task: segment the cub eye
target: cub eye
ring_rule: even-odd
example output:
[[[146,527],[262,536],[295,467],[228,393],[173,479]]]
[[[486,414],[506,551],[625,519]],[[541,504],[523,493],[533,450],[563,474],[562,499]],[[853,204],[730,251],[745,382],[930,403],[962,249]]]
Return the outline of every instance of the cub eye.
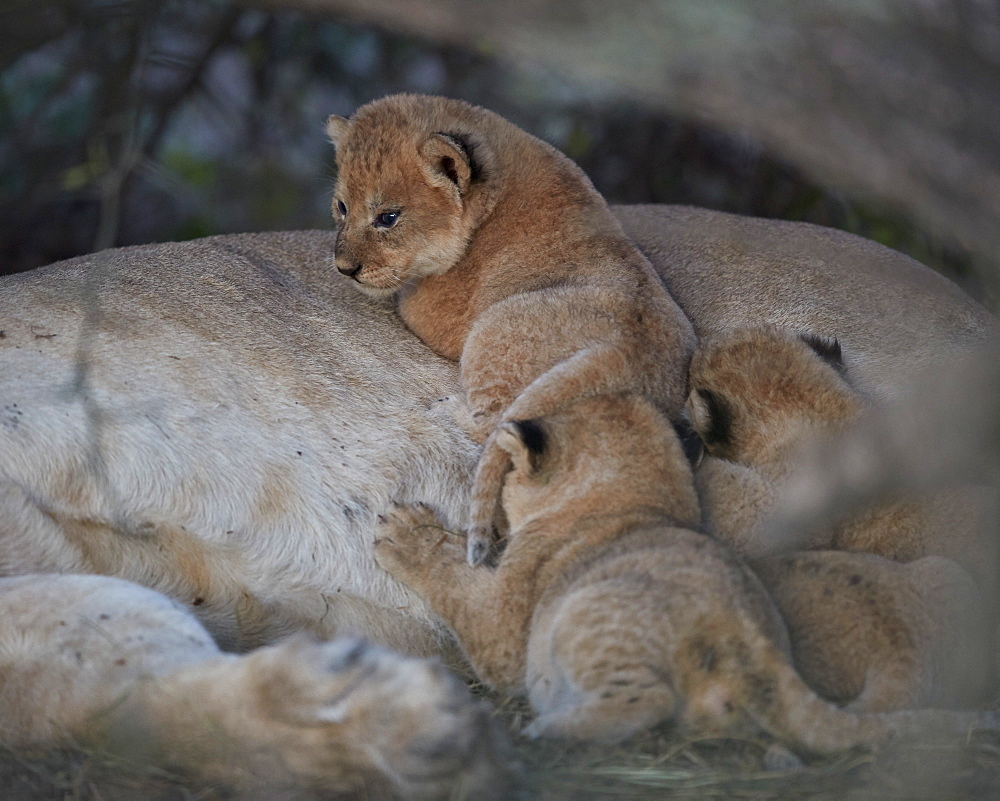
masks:
[[[337,208],[341,215],[346,216],[347,214],[347,208],[343,201],[339,200],[337,202]]]
[[[375,219],[374,226],[378,228],[390,228],[394,226],[398,220],[400,213],[399,211],[392,211],[379,214]]]

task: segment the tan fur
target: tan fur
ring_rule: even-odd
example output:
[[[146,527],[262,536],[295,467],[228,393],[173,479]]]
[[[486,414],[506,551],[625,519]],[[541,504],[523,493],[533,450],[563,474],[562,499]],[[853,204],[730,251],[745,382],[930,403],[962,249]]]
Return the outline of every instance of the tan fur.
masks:
[[[1000,558],[997,533],[1000,529],[1000,459],[998,455],[998,390],[1000,386],[1000,351],[994,343],[937,368],[919,372],[898,400],[867,410],[855,424],[835,438],[808,441],[796,459],[797,469],[782,486],[771,518],[765,522],[762,538],[775,553],[794,549],[852,518],[877,516],[886,497],[937,497],[943,487],[961,488],[961,493],[968,495],[973,484],[979,519],[968,521],[966,507],[945,523],[944,533],[953,532],[956,524],[968,526],[956,541],[971,542],[972,572],[986,598],[981,613],[991,624],[991,636],[982,641],[995,645],[994,633],[1000,630]]]
[[[221,653],[203,627],[183,607],[155,592],[118,579],[98,576],[35,575],[1,580],[0,673],[2,677],[0,746],[21,749],[33,746],[103,747],[181,770],[200,779],[260,797],[276,797],[293,790],[296,798],[325,798],[335,792],[410,799],[507,798],[510,787],[504,745],[485,705],[470,701],[464,685],[433,660],[407,658],[350,638],[323,643],[303,634],[244,656]]]
[[[158,590],[185,606],[225,648],[246,650],[272,643],[294,630],[326,636],[354,632],[409,653],[448,653],[450,642],[422,599],[376,566],[370,545],[376,515],[393,500],[429,502],[452,528],[464,521],[477,450],[459,428],[462,392],[456,365],[433,354],[400,324],[394,309],[360,297],[331,267],[336,235],[318,231],[237,235],[112,250],[0,280],[0,574],[106,572]],[[915,369],[972,349],[993,327],[987,312],[927,268],[874,243],[830,229],[667,206],[624,206],[613,212],[655,265],[704,338],[763,319],[842,338],[851,378],[868,397],[893,398]],[[38,678],[53,688],[90,687],[115,675],[113,671],[85,672],[51,648],[36,659]],[[975,435],[996,414],[982,414],[964,436],[952,436],[947,414],[917,427],[935,452],[969,454],[986,444]],[[0,622],[25,630],[35,625],[23,606],[0,603]],[[60,618],[62,592],[46,591],[31,612]],[[34,722],[44,718],[25,695],[22,710]],[[948,412],[962,400],[937,399]],[[824,462],[823,477],[842,468]],[[996,392],[971,395],[991,402]]]
[[[504,508],[511,527],[510,540],[496,570],[470,567],[464,560],[459,537],[450,535],[427,507],[401,508],[382,523],[375,547],[378,563],[421,593],[453,629],[480,678],[496,687],[526,690],[537,715],[529,733],[615,742],[662,720],[673,719],[697,733],[740,733],[763,729],[803,753],[830,753],[856,746],[874,746],[893,733],[916,733],[922,726],[941,727],[955,737],[974,722],[973,716],[939,712],[862,715],[843,711],[815,696],[789,664],[782,620],[759,580],[730,550],[695,529],[698,524],[698,503],[691,472],[679,443],[651,404],[633,396],[588,398],[538,421],[504,424],[499,441],[515,463],[504,488]]]
[[[400,290],[399,311],[406,324],[436,352],[460,362],[462,380],[474,417],[473,436],[485,444],[474,484],[468,547],[471,565],[485,559],[507,458],[496,442],[496,424],[550,413],[572,398],[615,391],[639,392],[675,414],[683,403],[685,369],[694,343],[691,326],[583,173],[558,151],[484,109],[446,98],[405,95],[382,98],[359,109],[350,120],[332,117],[327,128],[337,148],[338,177],[333,210],[339,226],[336,250],[337,267],[361,286],[379,291]],[[389,225],[382,222],[385,213],[398,217]]]
[[[843,432],[860,417],[867,405],[846,379],[841,365],[828,363],[798,334],[771,327],[739,330],[703,343],[692,360],[688,409],[693,426],[705,438],[707,454],[696,475],[709,529],[745,554],[762,554],[771,548],[761,533],[767,517],[774,512],[779,491],[795,472],[797,451],[811,438]],[[988,587],[996,554],[991,539],[983,537],[980,519],[985,511],[983,490],[968,487],[909,499],[889,500],[846,521],[816,532],[806,546],[871,553],[904,562],[934,554],[957,561]]]
[[[981,701],[985,693],[991,659],[990,616],[985,612],[994,602],[995,541],[981,522],[988,515],[987,493],[981,488],[964,488],[883,502],[836,524],[812,528],[812,536],[795,544],[866,553],[910,563],[904,567],[864,554],[805,553],[767,559],[755,565],[791,626],[798,668],[810,684],[834,700],[852,701],[852,708],[877,710]],[[782,489],[797,472],[799,450],[814,437],[842,433],[859,418],[867,406],[845,378],[842,361],[828,352],[832,342],[818,342],[813,348],[799,335],[775,328],[741,329],[702,345],[692,361],[689,411],[695,428],[707,439],[708,454],[695,475],[709,528],[741,552],[759,555],[776,549],[768,534],[769,517],[780,509]]]
[[[754,560],[750,564],[774,599],[789,629],[794,665],[810,687],[824,697],[854,711],[877,712],[936,706],[969,706],[983,702],[987,697],[990,666],[985,598],[968,572],[951,560],[933,556],[902,564],[869,554],[828,551],[808,551]]]
[[[879,502],[882,498],[902,493],[928,493],[942,487],[978,482],[994,504],[979,528],[989,540],[995,540],[998,521],[1000,460],[997,447],[998,403],[1000,395],[1000,348],[996,342],[958,357],[946,365],[917,371],[896,401],[870,408],[850,429],[832,440],[815,440],[807,443],[798,460],[798,468],[783,488],[773,520],[768,523],[768,538],[776,549],[794,548],[817,532]],[[991,559],[983,560],[987,569]]]

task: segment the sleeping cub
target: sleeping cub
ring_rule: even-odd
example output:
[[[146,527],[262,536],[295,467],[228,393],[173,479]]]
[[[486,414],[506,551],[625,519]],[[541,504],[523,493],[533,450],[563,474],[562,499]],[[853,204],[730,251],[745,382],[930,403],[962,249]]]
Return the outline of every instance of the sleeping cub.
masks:
[[[790,666],[786,629],[776,607],[757,577],[731,550],[699,531],[699,504],[690,467],[679,441],[660,412],[642,397],[622,395],[587,398],[540,419],[503,423],[496,438],[514,462],[503,489],[504,508],[512,531],[496,571],[471,568],[465,561],[461,538],[446,531],[426,507],[399,508],[382,522],[375,546],[379,564],[421,594],[452,628],[479,677],[498,689],[526,691],[537,716],[528,733],[614,742],[669,718],[698,733],[750,733],[762,729],[802,753],[831,753],[858,745],[874,746],[893,733],[914,734],[928,727],[955,734],[975,722],[971,715],[937,711],[861,715],[845,711],[819,698]]]
[[[510,460],[497,441],[498,423],[547,415],[575,397],[627,391],[647,397],[670,414],[679,413],[684,401],[687,364],[695,341],[691,325],[581,170],[558,151],[489,111],[455,100],[410,94],[382,98],[358,109],[351,119],[330,116],[327,131],[336,148],[338,175],[333,206],[338,228],[335,255],[337,269],[374,294],[395,294],[402,319],[426,343],[441,355],[460,361],[461,377],[471,409],[470,434],[485,445],[475,477],[467,554],[471,565],[487,557],[501,485]]]
[[[745,555],[768,553],[770,544],[762,539],[763,524],[772,511],[782,485],[795,471],[796,450],[809,439],[843,432],[860,416],[866,405],[848,381],[837,340],[792,333],[772,326],[739,330],[702,344],[691,361],[689,408],[690,421],[703,440],[707,454],[695,475],[709,530]],[[967,569],[984,589],[992,585],[995,551],[978,533],[987,498],[974,488],[935,493],[921,498],[891,499],[817,535],[806,546],[871,553],[904,563],[933,554],[953,559]]]
[[[903,565],[871,554],[830,551],[806,551],[751,560],[750,565],[774,599],[788,627],[794,665],[809,686],[823,697],[858,712],[880,712],[936,706],[975,706],[988,698],[991,674],[984,597],[967,571],[951,560],[931,555]]]

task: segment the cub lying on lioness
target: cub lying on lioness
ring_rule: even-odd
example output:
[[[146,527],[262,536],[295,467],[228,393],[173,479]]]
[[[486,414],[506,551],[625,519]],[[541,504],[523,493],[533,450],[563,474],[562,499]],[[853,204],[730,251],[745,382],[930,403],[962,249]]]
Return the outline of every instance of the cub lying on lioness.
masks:
[[[903,565],[872,554],[831,551],[804,551],[750,560],[750,565],[774,599],[788,627],[794,665],[810,687],[823,697],[858,712],[879,712],[935,706],[973,706],[988,698],[990,670],[988,630],[982,613],[987,602],[969,573],[952,560],[931,555]]]
[[[614,742],[668,718],[699,732],[735,733],[763,729],[800,751],[825,754],[860,745],[874,745],[893,733],[915,733],[926,725],[958,733],[975,722],[971,715],[931,711],[877,715],[852,714],[824,701],[808,688],[789,663],[787,637],[780,615],[758,579],[732,551],[698,531],[699,505],[691,471],[678,439],[651,403],[633,395],[586,398],[542,419],[503,423],[496,439],[514,461],[503,490],[504,508],[512,532],[496,571],[474,569],[464,562],[462,549],[426,507],[401,507],[382,523],[375,547],[378,563],[419,592],[453,629],[479,677],[496,688],[526,691],[537,714],[529,733]]]
[[[634,392],[647,397],[672,414],[683,404],[686,368],[694,340],[691,325],[580,169],[558,151],[487,110],[444,98],[399,94],[360,107],[351,119],[330,116],[327,131],[336,148],[338,176],[333,207],[339,226],[335,251],[337,268],[366,289],[383,294],[397,292],[401,319],[438,354],[460,360],[461,378],[475,417],[469,432],[485,445],[475,477],[467,556],[472,565],[485,559],[507,457],[494,436],[497,423],[548,414],[572,398],[611,392]]]
[[[813,436],[842,432],[862,414],[866,404],[849,383],[837,341],[795,334],[772,326],[733,331],[701,344],[691,363],[689,409],[692,424],[704,440],[708,454],[695,474],[709,529],[742,553],[750,555],[768,552],[770,544],[761,538],[763,522],[773,510],[781,487],[795,471],[796,449]],[[926,494],[920,498],[893,498],[813,537],[808,546],[870,553],[905,562],[933,554],[953,559],[967,569],[985,590],[992,585],[996,553],[994,543],[983,536],[979,518],[984,513],[989,499],[980,489],[970,488]]]

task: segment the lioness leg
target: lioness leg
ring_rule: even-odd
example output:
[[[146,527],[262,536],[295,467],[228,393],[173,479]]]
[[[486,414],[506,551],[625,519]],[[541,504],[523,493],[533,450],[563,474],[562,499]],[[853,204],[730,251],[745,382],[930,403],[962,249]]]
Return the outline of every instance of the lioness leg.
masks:
[[[508,788],[505,742],[491,720],[488,705],[472,700],[465,686],[437,661],[404,657],[351,637],[321,643],[304,634],[244,656],[195,665],[142,684],[125,710],[133,720],[143,720],[156,736],[155,747],[178,764],[195,765],[202,775],[256,791],[303,789],[317,793],[391,791],[395,798],[445,799],[464,789],[469,798],[503,799]]]
[[[435,661],[403,657],[350,638],[321,643],[305,635],[241,656],[221,653],[202,626],[183,607],[156,592],[117,578],[86,575],[33,575],[0,580],[0,745],[10,748],[102,745],[263,797],[286,789],[323,793],[385,788],[405,798],[446,799],[459,787],[467,788],[471,797],[503,798],[507,786],[505,747],[484,706],[473,701],[462,684]]]

